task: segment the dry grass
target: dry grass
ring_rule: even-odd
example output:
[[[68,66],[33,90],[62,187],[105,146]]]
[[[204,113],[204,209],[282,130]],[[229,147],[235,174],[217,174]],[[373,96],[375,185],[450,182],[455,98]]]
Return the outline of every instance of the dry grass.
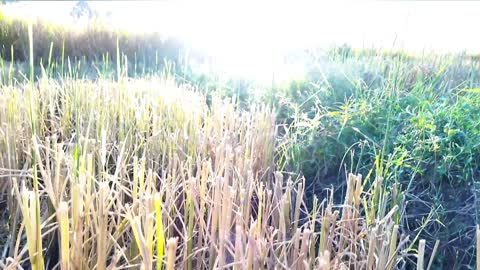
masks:
[[[390,191],[382,186],[383,180],[379,175],[370,189],[366,189],[361,176],[350,175],[347,180],[348,187],[343,205],[334,205],[333,196],[314,201],[314,209],[306,209],[303,199],[305,184],[303,178],[292,178],[288,173],[275,171],[276,124],[274,111],[265,107],[252,107],[247,111],[239,111],[233,102],[214,99],[209,107],[204,97],[176,86],[168,77],[157,81],[65,81],[61,83],[43,78],[33,90],[29,85],[14,88],[5,86],[0,89],[0,178],[4,186],[9,219],[8,240],[5,245],[2,265],[4,269],[28,268],[35,269],[224,269],[394,269],[406,263],[407,239],[403,238],[394,219],[400,206],[390,196]]]

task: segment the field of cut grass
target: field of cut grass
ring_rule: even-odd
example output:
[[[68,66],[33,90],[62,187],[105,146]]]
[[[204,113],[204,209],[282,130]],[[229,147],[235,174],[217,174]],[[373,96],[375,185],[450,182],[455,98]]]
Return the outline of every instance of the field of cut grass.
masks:
[[[201,73],[188,66],[164,66],[159,72],[157,60],[151,71],[137,73],[136,63],[115,44],[114,53],[104,54],[101,61],[49,57],[35,58],[37,42],[31,28],[28,37],[28,62],[8,61],[10,54],[0,57],[0,175],[1,187],[0,266],[4,269],[385,269],[474,269],[476,261],[477,188],[480,169],[480,63],[473,57],[462,55],[409,55],[403,52],[390,53],[378,50],[355,50],[345,46],[333,49],[320,58],[305,55],[308,72],[305,77],[258,90],[259,85],[245,79],[231,78],[220,80],[216,74]]]
[[[2,86],[0,93],[1,148],[2,152],[0,162],[6,206],[3,222],[4,269],[16,269],[20,266],[35,269],[122,269],[126,267],[145,269],[206,269],[232,267],[236,269],[281,268],[306,269],[360,269],[395,268],[408,262],[410,240],[402,236],[397,223],[399,206],[383,190],[383,180],[380,176],[370,190],[364,190],[361,176],[350,175],[347,180],[348,189],[342,206],[335,205],[331,196],[313,200],[313,209],[307,209],[304,202],[305,180],[276,170],[277,127],[273,109],[264,106],[242,111],[232,102],[214,99],[208,107],[205,97],[177,86],[171,79],[106,81],[93,82],[73,80],[60,83],[44,78],[35,85]]]

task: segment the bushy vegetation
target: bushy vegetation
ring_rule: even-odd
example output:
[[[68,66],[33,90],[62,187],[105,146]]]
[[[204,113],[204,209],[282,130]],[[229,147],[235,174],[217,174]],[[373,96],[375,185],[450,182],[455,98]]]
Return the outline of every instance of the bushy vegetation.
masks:
[[[291,83],[285,90],[287,116],[285,121],[293,123],[288,127],[294,130],[292,141],[301,141],[303,145],[292,144],[291,157],[295,166],[302,164],[300,169],[316,188],[317,192],[327,184],[338,183],[337,172],[350,171],[367,175],[373,163],[380,153],[385,167],[386,178],[391,183],[400,183],[406,192],[407,215],[406,226],[416,233],[421,219],[432,221],[424,229],[424,233],[429,240],[441,240],[441,255],[447,261],[439,264],[472,264],[473,252],[466,247],[473,247],[475,216],[475,191],[471,188],[476,183],[480,169],[480,132],[478,120],[480,116],[480,95],[475,87],[479,85],[479,63],[462,56],[406,59],[401,56],[371,56],[365,57],[353,55],[347,57],[334,53],[331,57],[333,64],[323,78],[313,74],[304,81]]]
[[[117,61],[117,54],[122,62],[125,57],[129,59],[132,72],[134,67],[140,71],[144,69],[159,68],[163,63],[164,59],[174,62],[179,61],[179,56],[184,48],[181,42],[173,38],[164,37],[157,33],[142,33],[128,32],[121,29],[112,29],[102,22],[91,21],[86,27],[75,27],[71,25],[60,25],[39,19],[29,22],[25,19],[2,16],[0,10],[0,54],[4,60],[28,61],[29,49],[27,30],[28,23],[32,23],[34,28],[33,37],[35,41],[34,51],[35,59],[38,65],[42,60],[44,67],[49,63],[56,63],[63,64],[66,68],[68,60],[77,64],[81,62],[91,66],[92,62]],[[123,49],[120,54],[116,53],[119,46]]]
[[[5,180],[6,202],[3,268],[15,269],[20,265],[34,269],[51,269],[56,265],[62,269],[97,269],[135,267],[150,269],[233,267],[239,269],[278,268],[309,269],[408,269],[419,263],[418,269],[473,268],[475,264],[476,192],[480,158],[480,118],[479,63],[476,58],[464,55],[414,55],[376,50],[356,50],[345,46],[332,49],[320,57],[305,56],[309,71],[304,78],[257,91],[254,82],[199,72],[187,65],[165,65],[159,78],[157,61],[143,66],[156,72],[131,72],[131,52],[112,60],[111,55],[122,55],[122,41],[106,55],[102,46],[93,51],[104,57],[84,61],[80,49],[77,60],[65,61],[65,53],[56,58],[35,47],[51,43],[33,36],[35,46],[30,46],[30,65],[1,60],[0,119],[0,177]],[[32,54],[49,61],[33,61]]]

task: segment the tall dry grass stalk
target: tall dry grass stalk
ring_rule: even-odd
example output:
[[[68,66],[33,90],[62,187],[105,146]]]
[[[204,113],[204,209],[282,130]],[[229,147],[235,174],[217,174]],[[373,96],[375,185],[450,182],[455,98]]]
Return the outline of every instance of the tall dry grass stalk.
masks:
[[[477,264],[477,269],[480,269],[480,225],[477,224],[476,229],[476,246]]]
[[[39,270],[44,265],[66,269],[123,269],[130,266],[139,269],[275,269],[392,269],[405,262],[402,253],[405,241],[392,217],[400,207],[392,203],[383,187],[381,178],[376,178],[373,190],[365,190],[361,175],[349,175],[343,206],[334,205],[333,194],[321,201],[315,199],[313,211],[309,211],[304,204],[305,182],[276,171],[274,162],[276,133],[275,112],[265,107],[252,107],[247,111],[239,111],[234,103],[213,98],[210,107],[203,96],[179,88],[169,77],[156,81],[65,81],[61,84],[47,79],[41,80],[29,99],[25,98],[26,92],[6,87],[0,89],[0,126],[3,137],[0,141],[0,165],[25,185],[21,191],[16,183],[11,188],[18,190],[16,195],[9,198],[9,214],[13,220],[20,208],[21,220],[15,221],[17,234],[11,236],[13,247],[4,263],[7,270],[29,264]],[[47,252],[60,254],[58,261],[42,260]],[[30,192],[32,180],[39,176],[38,194]],[[34,209],[37,201],[42,214],[41,224],[36,221]],[[32,136],[31,120],[37,123],[36,136]],[[21,240],[24,228],[26,232],[26,244]],[[42,243],[59,243],[42,247]],[[24,259],[28,250],[29,262]]]

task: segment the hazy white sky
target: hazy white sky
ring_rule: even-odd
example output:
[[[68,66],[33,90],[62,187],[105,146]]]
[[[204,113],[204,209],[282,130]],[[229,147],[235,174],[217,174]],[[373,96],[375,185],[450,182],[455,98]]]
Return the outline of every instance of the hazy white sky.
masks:
[[[246,0],[233,3],[229,1],[175,1],[97,1],[89,2],[92,8],[102,12],[112,12],[111,23],[117,26],[133,30],[158,32],[179,37],[195,47],[202,49],[231,65],[252,69],[252,60],[275,66],[275,60],[279,53],[292,49],[316,46],[327,46],[333,43],[348,43],[358,47],[402,48],[409,50],[434,50],[438,52],[461,51],[480,52],[480,37],[477,33],[479,26],[480,2],[472,1],[423,1],[354,1],[250,1]],[[75,2],[61,1],[31,1],[3,7],[4,13],[34,17],[39,16],[50,20],[64,23],[71,20],[70,12]]]
[[[413,1],[335,2],[317,1],[313,2],[301,1],[243,1],[233,4],[226,1],[96,1],[89,3],[93,8],[103,12],[112,11],[112,22],[121,27],[146,31],[159,31],[167,34],[179,36],[200,46],[215,50],[236,45],[275,48],[280,50],[334,42],[347,42],[359,46],[391,47],[396,40],[396,45],[408,49],[432,49],[444,51],[461,50],[480,51],[480,39],[476,33],[479,27],[480,2],[472,1],[427,1],[423,2]],[[3,7],[4,11],[23,14],[27,16],[40,16],[57,21],[67,21],[74,1],[31,1],[22,3],[15,7]]]

